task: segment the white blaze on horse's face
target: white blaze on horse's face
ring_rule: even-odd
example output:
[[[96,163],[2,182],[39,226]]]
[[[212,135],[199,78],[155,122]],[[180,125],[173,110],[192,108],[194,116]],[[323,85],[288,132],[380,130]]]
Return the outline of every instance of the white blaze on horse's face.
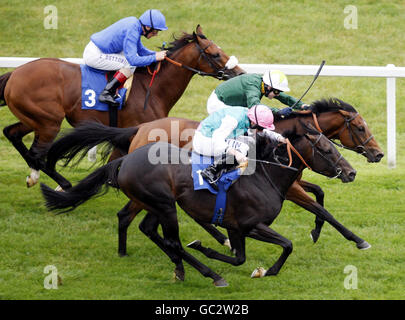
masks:
[[[235,68],[238,64],[238,60],[235,56],[231,56],[225,65],[225,66],[227,69],[231,69]]]

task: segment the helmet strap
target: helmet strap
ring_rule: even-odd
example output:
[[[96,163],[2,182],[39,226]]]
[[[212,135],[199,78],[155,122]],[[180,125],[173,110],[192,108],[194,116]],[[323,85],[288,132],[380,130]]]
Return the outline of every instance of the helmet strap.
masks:
[[[142,24],[143,29],[144,33],[144,36],[147,37],[154,29],[154,27],[152,17],[152,10],[153,9],[149,10],[150,22],[151,26],[149,28],[151,29],[147,30],[145,25]]]

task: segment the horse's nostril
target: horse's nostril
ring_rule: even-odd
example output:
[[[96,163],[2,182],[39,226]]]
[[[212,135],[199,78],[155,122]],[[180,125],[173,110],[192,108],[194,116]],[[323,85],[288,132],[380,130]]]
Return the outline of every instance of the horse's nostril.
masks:
[[[380,153],[376,155],[376,162],[378,162],[384,157],[384,153]]]
[[[349,173],[349,177],[351,180],[352,182],[354,180],[357,172],[356,171],[352,171]]]

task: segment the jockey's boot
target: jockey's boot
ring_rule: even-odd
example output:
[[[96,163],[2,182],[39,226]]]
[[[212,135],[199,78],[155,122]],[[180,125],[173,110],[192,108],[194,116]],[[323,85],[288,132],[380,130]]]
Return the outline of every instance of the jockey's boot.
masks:
[[[119,102],[115,101],[116,95],[116,90],[125,82],[127,78],[124,74],[119,71],[118,70],[110,81],[109,81],[104,89],[98,98],[100,102],[108,104],[111,106],[115,107],[119,107]]]
[[[206,168],[202,171],[201,170],[201,175],[213,189],[218,190],[217,182],[222,175],[224,173],[235,167],[237,164],[237,162],[234,156],[232,155],[227,154],[223,154],[221,158],[217,160],[211,165]]]

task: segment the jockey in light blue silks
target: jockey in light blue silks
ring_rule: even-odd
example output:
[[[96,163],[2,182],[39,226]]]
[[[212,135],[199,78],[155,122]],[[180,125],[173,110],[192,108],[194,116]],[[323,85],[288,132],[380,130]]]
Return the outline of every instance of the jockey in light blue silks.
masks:
[[[99,101],[105,103],[115,106],[119,104],[114,98],[116,90],[119,87],[132,75],[137,67],[142,67],[164,59],[166,55],[166,51],[155,52],[145,48],[141,42],[141,35],[149,39],[157,35],[159,31],[168,29],[166,23],[164,15],[157,9],[151,9],[144,12],[139,19],[132,17],[123,18],[105,29],[92,35],[89,42],[84,51],[83,56],[85,64],[93,68],[109,71],[118,70],[112,79],[107,85],[99,97]]]
[[[222,108],[210,114],[206,119],[201,122],[194,135],[193,140],[193,151],[201,155],[217,157],[213,164],[202,171],[201,174],[214,189],[218,189],[216,183],[220,176],[223,170],[229,169],[234,166],[234,157],[239,164],[247,161],[247,153],[250,147],[243,140],[246,138],[245,133],[252,133],[251,129],[255,129],[262,132],[265,128],[265,133],[272,141],[286,143],[286,139],[281,135],[273,131],[275,128],[273,122],[274,120],[272,111],[266,105],[256,105],[249,109],[244,107]]]

